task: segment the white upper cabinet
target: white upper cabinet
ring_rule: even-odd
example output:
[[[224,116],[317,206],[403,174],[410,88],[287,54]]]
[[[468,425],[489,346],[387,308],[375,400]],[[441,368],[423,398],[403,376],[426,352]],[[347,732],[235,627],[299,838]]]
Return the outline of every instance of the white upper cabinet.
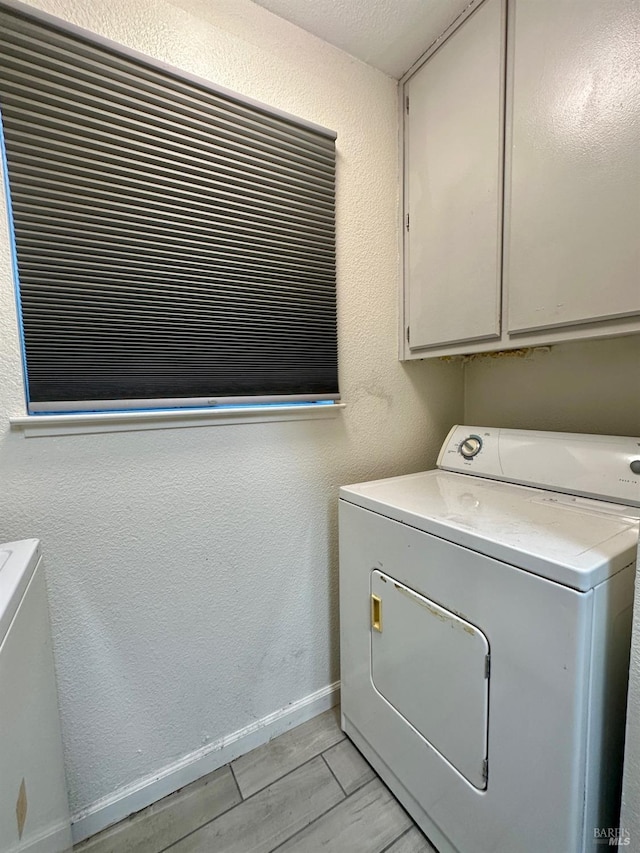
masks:
[[[508,237],[505,258],[505,280],[508,290],[508,331],[516,333],[640,314],[640,3],[636,0],[519,0],[514,4],[513,25],[510,190],[507,200]]]
[[[410,347],[415,348],[479,339],[497,339],[500,334],[500,227],[502,203],[502,135],[504,47],[501,0],[486,0],[448,39],[409,80],[405,87],[405,172],[408,225],[405,245],[410,323]]]
[[[485,0],[404,84],[411,108],[405,119],[405,212],[409,214],[409,230],[405,235],[405,277],[402,358],[414,358],[486,351],[640,332],[640,0]],[[505,76],[504,69],[505,4],[509,8]],[[502,185],[504,171],[504,217]]]

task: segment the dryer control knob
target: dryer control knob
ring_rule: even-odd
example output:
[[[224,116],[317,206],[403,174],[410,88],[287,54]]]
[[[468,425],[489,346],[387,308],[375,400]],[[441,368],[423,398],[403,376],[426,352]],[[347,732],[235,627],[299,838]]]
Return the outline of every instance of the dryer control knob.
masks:
[[[640,459],[636,459],[632,461],[631,460],[630,467],[629,465],[631,471],[635,474],[640,474]]]
[[[476,456],[480,451],[482,447],[482,441],[480,437],[475,435],[470,435],[459,445],[459,451],[465,459],[470,459]]]

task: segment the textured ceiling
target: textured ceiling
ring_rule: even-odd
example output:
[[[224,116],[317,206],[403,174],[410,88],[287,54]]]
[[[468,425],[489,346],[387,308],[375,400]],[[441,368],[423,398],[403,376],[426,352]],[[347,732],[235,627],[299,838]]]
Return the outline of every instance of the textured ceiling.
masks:
[[[473,0],[254,0],[257,4],[356,57],[396,78],[400,78]]]

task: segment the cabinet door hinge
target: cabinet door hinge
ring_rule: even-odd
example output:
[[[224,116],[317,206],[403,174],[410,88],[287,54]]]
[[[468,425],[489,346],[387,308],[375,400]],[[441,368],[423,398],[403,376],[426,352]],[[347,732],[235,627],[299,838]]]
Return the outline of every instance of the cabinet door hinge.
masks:
[[[405,225],[406,223],[406,230],[409,230],[409,222],[410,220],[408,212],[406,215]]]
[[[490,654],[485,655],[485,678],[489,678],[490,676],[490,670],[491,666],[490,661]]]
[[[487,783],[488,779],[488,759],[483,760],[482,769],[482,779],[485,784]]]
[[[406,96],[405,100],[406,112],[408,115],[409,113],[409,96]]]

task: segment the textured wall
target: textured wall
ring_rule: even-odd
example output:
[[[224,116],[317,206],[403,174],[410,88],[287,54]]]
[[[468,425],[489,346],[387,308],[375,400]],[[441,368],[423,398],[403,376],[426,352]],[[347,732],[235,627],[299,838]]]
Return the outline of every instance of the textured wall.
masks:
[[[339,484],[422,469],[432,464],[447,429],[462,416],[462,373],[459,366],[435,363],[400,366],[396,357],[398,263],[397,240],[398,204],[396,82],[244,0],[38,0],[33,5],[254,98],[337,130],[338,138],[337,212],[341,388],[348,408],[338,420],[260,424],[29,439],[8,430],[7,416],[25,413],[3,205],[0,226],[0,540],[40,536],[46,556],[72,808],[76,812],[117,789],[334,681],[338,676],[336,525],[336,491]]]
[[[640,602],[636,596],[631,657],[626,738],[621,820],[621,826],[629,832],[632,850],[640,848]],[[640,588],[640,558],[636,578],[636,588]]]
[[[615,339],[556,345],[549,351],[537,351],[524,359],[509,355],[498,358],[484,357],[472,360],[465,368],[465,422],[473,424],[535,429],[640,436],[640,336],[628,336]]]

